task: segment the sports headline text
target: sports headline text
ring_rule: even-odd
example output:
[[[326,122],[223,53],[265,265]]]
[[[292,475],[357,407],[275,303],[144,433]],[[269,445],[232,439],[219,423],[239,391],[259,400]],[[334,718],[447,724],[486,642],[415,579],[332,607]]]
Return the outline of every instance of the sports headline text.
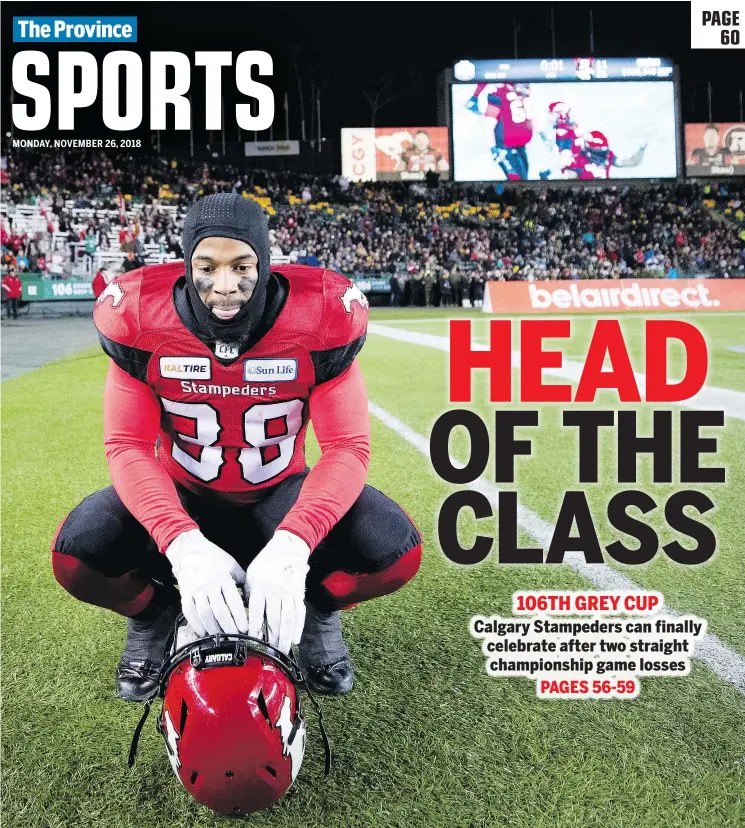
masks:
[[[648,517],[662,509],[667,526],[681,537],[662,545],[663,554],[683,565],[701,564],[713,557],[717,544],[715,532],[699,518],[716,506],[699,484],[725,483],[725,469],[716,464],[717,439],[704,430],[724,426],[724,411],[662,408],[651,411],[651,435],[638,423],[635,409],[584,410],[573,406],[560,411],[561,426],[576,435],[576,488],[565,491],[548,550],[518,545],[519,513],[518,491],[499,488],[497,516],[486,493],[463,487],[445,498],[438,515],[438,538],[444,554],[455,563],[469,565],[480,563],[490,555],[496,538],[478,528],[470,546],[464,544],[458,524],[465,511],[477,519],[494,518],[499,564],[563,563],[566,553],[580,553],[589,564],[605,564],[604,555],[629,566],[647,563],[660,551],[660,540]],[[498,403],[489,422],[468,408],[451,408],[436,420],[430,438],[430,458],[436,472],[446,482],[464,487],[483,476],[493,455],[493,481],[498,484],[515,484],[518,465],[527,462],[555,463],[551,455],[534,457],[531,437],[546,412],[513,407],[513,367],[519,367],[519,403],[593,403],[599,390],[614,390],[620,403],[681,403],[696,395],[704,386],[708,365],[707,344],[697,327],[679,320],[646,320],[646,377],[634,374],[619,320],[597,320],[577,385],[544,383],[542,369],[562,367],[562,351],[551,350],[545,340],[571,337],[571,320],[520,320],[520,351],[512,352],[512,321],[491,320],[489,347],[472,346],[470,320],[450,321],[450,400],[455,403],[471,403],[474,369],[488,370],[490,403]],[[614,530],[633,539],[630,545],[619,537],[602,549],[586,492],[589,485],[639,483],[638,460],[643,454],[652,456],[652,484],[666,490],[663,498],[653,497],[646,482],[644,488],[620,488],[605,503],[607,521]],[[615,431],[616,461],[613,480],[601,479],[601,442],[606,429]],[[669,376],[668,346],[674,343],[685,350],[685,374],[675,382]],[[464,428],[470,442],[464,466],[451,451],[451,437]],[[670,483],[680,487],[670,494]]]
[[[26,49],[14,55],[12,65],[12,84],[13,90],[12,121],[16,129],[34,133],[51,128],[63,131],[76,129],[76,115],[95,106],[100,110],[102,127],[115,132],[128,132],[144,127],[153,130],[188,130],[195,126],[215,131],[234,124],[245,130],[262,131],[272,126],[275,110],[274,91],[255,76],[267,78],[273,76],[273,58],[265,51],[198,51],[191,56],[177,51],[153,51],[143,57],[135,51],[117,49],[100,58],[87,50],[66,49],[52,55],[38,49]],[[245,101],[228,108],[223,104],[223,85],[232,82]],[[195,73],[202,73],[206,92],[202,101],[193,100],[191,89]],[[200,112],[200,123],[195,122],[194,112]]]

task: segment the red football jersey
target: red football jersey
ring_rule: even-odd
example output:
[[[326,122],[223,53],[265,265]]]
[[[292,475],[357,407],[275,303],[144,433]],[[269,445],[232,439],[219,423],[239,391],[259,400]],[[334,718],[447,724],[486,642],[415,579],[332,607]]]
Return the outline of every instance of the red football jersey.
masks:
[[[517,92],[513,84],[497,84],[488,90],[486,117],[494,117],[502,124],[504,147],[511,148],[524,146],[529,143],[533,135],[532,102],[530,98]]]
[[[139,269],[113,280],[95,303],[94,319],[104,350],[126,372],[149,385],[162,405],[159,458],[171,479],[196,492],[207,488],[235,501],[255,501],[261,490],[305,469],[305,438],[308,422],[307,404],[312,387],[341,374],[351,363],[365,340],[368,303],[363,293],[347,278],[326,269],[295,265],[277,266],[272,269],[287,281],[287,298],[272,328],[247,351],[237,356],[223,351],[219,361],[207,345],[185,327],[174,306],[174,286],[185,270],[183,261]]]
[[[412,173],[438,171],[441,163],[445,159],[440,151],[431,147],[424,151],[420,151],[412,145],[402,152],[401,159],[406,166],[406,172]]]
[[[612,151],[609,151],[605,163],[603,164],[594,163],[584,152],[577,152],[573,154],[571,162],[562,168],[562,172],[573,172],[579,180],[610,179],[610,173],[613,162],[616,157]]]

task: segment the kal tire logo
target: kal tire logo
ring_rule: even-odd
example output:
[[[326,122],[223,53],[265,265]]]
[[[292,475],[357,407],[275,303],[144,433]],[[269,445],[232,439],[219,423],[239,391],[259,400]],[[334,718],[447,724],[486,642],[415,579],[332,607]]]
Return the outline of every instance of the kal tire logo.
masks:
[[[211,377],[211,368],[210,359],[206,357],[160,357],[160,376],[169,379],[198,379],[209,380]]]
[[[357,301],[362,308],[366,310],[369,308],[369,301],[365,295],[357,285],[350,284],[340,298],[341,301],[347,313],[352,313],[352,302]]]

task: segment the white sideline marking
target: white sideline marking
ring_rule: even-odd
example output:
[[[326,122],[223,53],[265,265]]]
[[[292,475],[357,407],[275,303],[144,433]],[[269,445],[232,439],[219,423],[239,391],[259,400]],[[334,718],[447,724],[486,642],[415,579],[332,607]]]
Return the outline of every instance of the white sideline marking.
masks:
[[[695,658],[703,663],[720,678],[734,686],[739,692],[745,695],[745,659],[714,634],[708,633],[695,644]],[[624,574],[605,564],[588,564],[580,553],[569,553],[565,555],[564,562],[599,589],[606,590],[630,591],[643,589]],[[369,412],[429,459],[429,441],[383,408],[369,400]],[[553,526],[535,513],[518,503],[517,516],[520,527],[544,548],[548,548],[553,534]],[[471,488],[485,495],[497,512],[498,506],[498,487],[482,477],[470,484]],[[666,605],[664,610],[667,615],[677,616],[684,614]]]
[[[722,410],[727,417],[745,420],[745,393],[706,385],[697,395],[675,405],[701,410]],[[449,351],[449,337],[423,333],[369,323],[367,331],[381,336],[447,352]],[[544,368],[543,372],[547,375],[578,382],[581,376],[583,363],[565,359],[561,368]],[[646,374],[634,372],[634,377],[642,397],[646,386]],[[515,349],[512,353],[512,367],[520,367],[520,352]],[[486,344],[473,341],[472,346],[474,350],[485,351],[489,349]]]

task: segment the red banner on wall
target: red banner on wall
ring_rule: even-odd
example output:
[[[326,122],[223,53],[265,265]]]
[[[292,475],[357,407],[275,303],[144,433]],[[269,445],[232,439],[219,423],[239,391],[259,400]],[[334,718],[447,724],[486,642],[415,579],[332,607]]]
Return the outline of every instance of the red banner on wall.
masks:
[[[656,279],[598,280],[519,282],[488,282],[483,311],[490,313],[613,313],[617,311],[655,312],[684,311],[745,311],[745,280],[705,279],[681,279],[675,280]]]

